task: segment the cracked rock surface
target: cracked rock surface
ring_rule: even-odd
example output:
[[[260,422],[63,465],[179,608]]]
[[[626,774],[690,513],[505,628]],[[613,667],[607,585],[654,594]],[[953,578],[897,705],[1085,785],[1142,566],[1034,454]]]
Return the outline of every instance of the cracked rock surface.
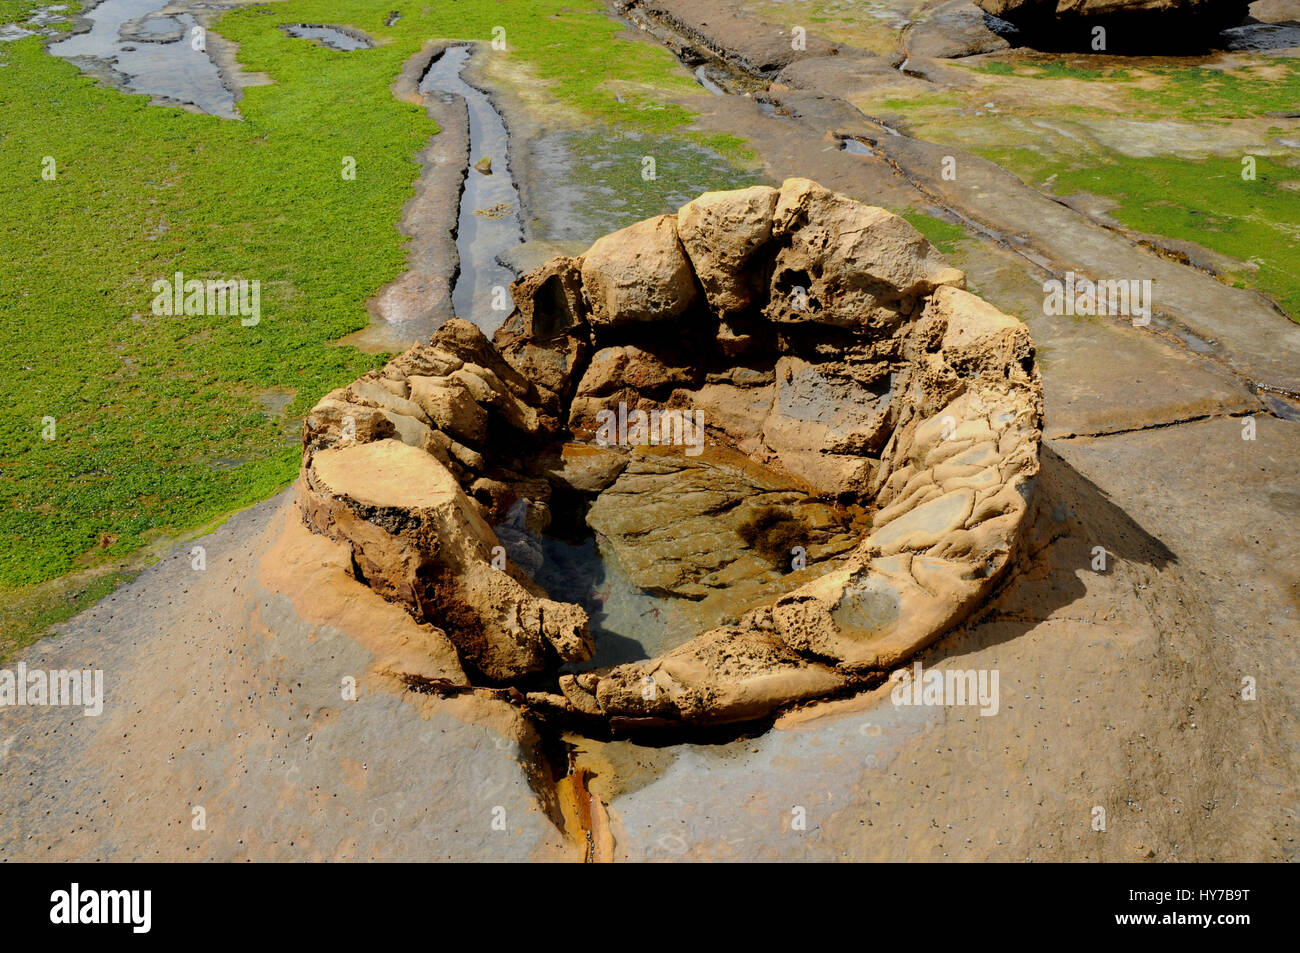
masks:
[[[491,343],[468,322],[453,321],[379,370],[325,397],[306,419],[299,505],[305,526],[351,549],[352,575],[379,598],[398,604],[453,647],[470,679],[500,684],[591,658],[588,618],[581,606],[553,600],[532,580],[543,556],[531,542],[557,518],[579,517],[613,547],[636,586],[674,598],[708,603],[701,629],[655,658],[561,676],[552,691],[529,691],[529,701],[574,717],[636,725],[742,722],[874,677],[926,646],[977,606],[1006,570],[1023,530],[1038,464],[1043,399],[1031,341],[1025,326],[963,289],[964,279],[904,220],[801,179],[713,194],[600,239],[582,257],[553,259],[520,279],[512,289],[518,308]]]

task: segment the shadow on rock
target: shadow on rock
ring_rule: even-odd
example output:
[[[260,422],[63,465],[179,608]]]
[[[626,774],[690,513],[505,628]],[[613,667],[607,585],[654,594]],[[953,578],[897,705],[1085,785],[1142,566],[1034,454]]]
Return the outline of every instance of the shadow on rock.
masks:
[[[1076,52],[1139,56],[1161,54],[1194,54],[1242,47],[1235,44],[1255,42],[1252,26],[1261,26],[1248,16],[1248,4],[1242,0],[1229,0],[1193,5],[1172,0],[1157,10],[1144,3],[1101,4],[1086,2],[1078,4],[1037,0],[976,0],[976,4],[985,14],[984,26],[1014,47],[1026,47],[1047,52]],[[1260,42],[1277,42],[1274,29],[1265,29],[1256,40]]]
[[[1158,571],[1178,562],[1177,557],[1165,544],[1147,532],[1107,496],[1106,492],[1083,476],[1045,443],[1041,449],[1040,470],[1032,511],[1033,522],[1006,583],[989,600],[984,610],[937,642],[928,654],[933,657],[952,657],[1016,639],[1083,599],[1089,593],[1089,575],[1116,583],[1114,572],[1120,564],[1140,564]]]

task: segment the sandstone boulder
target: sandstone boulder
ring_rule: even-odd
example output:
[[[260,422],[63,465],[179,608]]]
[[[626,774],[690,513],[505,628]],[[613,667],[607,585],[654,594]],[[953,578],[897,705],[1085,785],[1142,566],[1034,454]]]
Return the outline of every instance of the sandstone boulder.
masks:
[[[628,465],[628,457],[617,450],[567,442],[557,452],[543,458],[540,471],[557,486],[581,494],[598,494],[610,486]]]
[[[594,354],[576,390],[577,397],[609,396],[624,388],[630,388],[644,394],[651,394],[679,387],[688,387],[698,383],[701,373],[698,364],[666,347],[647,348],[634,345],[602,348]]]
[[[564,256],[557,256],[522,276],[511,285],[511,294],[520,314],[523,336],[530,339],[548,340],[577,328],[584,322],[586,309],[582,294],[581,260]]]
[[[590,347],[585,338],[569,335],[549,339],[545,346],[526,339],[504,342],[501,351],[504,358],[537,386],[540,392],[539,399],[544,398],[544,410],[559,414],[561,404],[570,397],[579,375],[590,354]]]
[[[537,397],[534,385],[504,359],[499,351],[478,327],[463,319],[452,319],[443,324],[434,334],[429,348],[412,349],[408,354],[418,350],[425,361],[449,355],[459,364],[437,372],[441,375],[452,374],[465,364],[473,364],[491,371],[514,396],[530,404],[535,403]],[[407,360],[421,360],[413,356]]]
[[[930,244],[909,223],[886,210],[865,206],[805,179],[790,179],[782,185],[774,213],[773,235],[783,246],[775,258],[765,315],[775,322],[813,322],[849,328],[892,329],[905,321],[920,300],[940,285],[964,285],[964,274],[946,264]]]
[[[582,258],[581,281],[590,309],[590,323],[598,328],[673,318],[683,313],[700,296],[695,276],[677,235],[675,216],[662,215],[630,226],[597,240]]]
[[[677,215],[677,229],[682,244],[701,283],[710,308],[723,317],[746,310],[752,303],[757,292],[755,277],[749,266],[752,256],[770,240],[778,191],[768,186],[755,186],[747,189],[725,192],[708,192],[683,206]]]
[[[749,720],[764,716],[780,705],[828,694],[848,685],[848,678],[833,667],[802,656],[771,634],[746,628],[725,628],[710,632],[652,662],[624,666],[599,679],[591,696],[599,713],[629,720],[654,719],[692,724],[716,724]],[[570,695],[579,695],[576,685],[570,688]]]
[[[777,398],[763,428],[764,440],[779,456],[783,450],[813,451],[861,456],[878,452],[888,436],[889,411],[892,396],[891,379],[888,375],[868,386],[853,377],[792,357],[782,357],[776,364]]]
[[[313,455],[298,492],[305,523],[315,531],[351,547],[356,576],[384,598],[404,604],[419,620],[436,621],[471,667],[493,681],[513,678],[545,667],[552,654],[560,659],[581,660],[591,656],[586,615],[580,607],[551,601],[535,593],[536,587],[517,570],[492,566],[498,539],[450,473],[430,456],[393,439],[324,450]]]
[[[472,445],[480,445],[487,439],[488,411],[475,399],[475,394],[463,380],[450,377],[424,377],[416,376],[408,379],[413,400],[433,424],[441,430],[459,440]]]

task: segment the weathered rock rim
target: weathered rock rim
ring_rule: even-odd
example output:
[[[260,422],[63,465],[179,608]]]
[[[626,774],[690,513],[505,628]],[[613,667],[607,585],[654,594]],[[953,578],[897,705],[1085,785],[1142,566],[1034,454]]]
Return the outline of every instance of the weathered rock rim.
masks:
[[[583,256],[553,258],[513,284],[515,311],[491,343],[470,323],[454,320],[383,367],[324,397],[305,420],[299,506],[306,526],[350,548],[353,576],[452,645],[471,682],[518,685],[533,708],[616,728],[711,724],[759,719],[779,708],[874,681],[968,616],[1006,573],[1026,524],[1041,439],[1042,388],[1025,325],[964,290],[964,279],[904,220],[799,178],[780,186],[705,193],[672,215],[657,216],[600,239]],[[666,596],[725,606],[716,623],[654,658],[558,676],[562,663],[590,659],[594,649],[584,609],[549,597],[533,579],[541,556],[530,540],[575,507],[621,551],[636,583]]]

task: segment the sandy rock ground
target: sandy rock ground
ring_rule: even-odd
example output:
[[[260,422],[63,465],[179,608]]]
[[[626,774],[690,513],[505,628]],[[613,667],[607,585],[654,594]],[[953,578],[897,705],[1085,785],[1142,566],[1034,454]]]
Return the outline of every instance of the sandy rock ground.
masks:
[[[799,174],[876,205],[952,203],[993,235],[960,264],[1003,310],[1027,312],[1043,372],[1046,428],[1033,546],[979,618],[938,642],[921,660],[926,667],[999,670],[1000,711],[892,705],[887,689],[790,713],[763,736],[655,747],[571,739],[607,812],[615,859],[1294,860],[1300,769],[1297,747],[1300,523],[1300,427],[1284,394],[1256,392],[1255,382],[1295,393],[1300,331],[1254,296],[1172,263],[1161,283],[1178,296],[1167,327],[1041,317],[1043,272],[1080,264],[1103,274],[1146,252],[1093,221],[958,153],[958,163],[975,174],[944,183],[923,142],[888,136],[852,106],[853,90],[881,73],[870,57],[839,55],[783,66],[791,91],[782,99],[793,118],[768,116],[743,97],[716,97],[699,126],[747,136],[773,181]],[[288,501],[283,496],[238,515],[204,540],[209,569],[195,573],[187,545],[20,657],[30,666],[104,668],[108,703],[99,719],[60,709],[9,709],[0,723],[0,859],[581,858],[560,830],[565,811],[540,741],[496,699],[392,694],[372,670],[389,645],[366,644],[340,595],[332,622],[272,594],[256,568]],[[859,157],[841,151],[831,131],[868,136],[883,155]],[[721,36],[737,3],[692,4]],[[339,699],[344,675],[358,678],[358,701]],[[1208,348],[1188,346],[1186,330],[1214,340]],[[194,831],[194,806],[206,808],[206,831]],[[1105,571],[1092,569],[1098,545],[1108,553]],[[1096,807],[1105,809],[1106,831],[1092,830]],[[1256,422],[1255,440],[1242,439],[1247,415]],[[1255,699],[1242,698],[1244,678],[1255,680]]]
[[[29,668],[102,668],[105,682],[104,714],[86,718],[79,709],[26,707],[6,711],[0,761],[0,858],[7,860],[529,860],[568,856],[554,799],[554,785],[539,762],[537,737],[506,702],[476,697],[441,699],[394,693],[372,667],[390,653],[383,619],[357,617],[329,580],[314,586],[311,605],[297,606],[274,590],[277,572],[309,575],[331,559],[318,538],[305,534],[276,548],[270,577],[257,574],[288,512],[288,493],[239,514],[203,541],[207,569],[195,571],[189,546],[178,550],[23,656]],[[348,678],[356,680],[356,701],[343,698]]]

